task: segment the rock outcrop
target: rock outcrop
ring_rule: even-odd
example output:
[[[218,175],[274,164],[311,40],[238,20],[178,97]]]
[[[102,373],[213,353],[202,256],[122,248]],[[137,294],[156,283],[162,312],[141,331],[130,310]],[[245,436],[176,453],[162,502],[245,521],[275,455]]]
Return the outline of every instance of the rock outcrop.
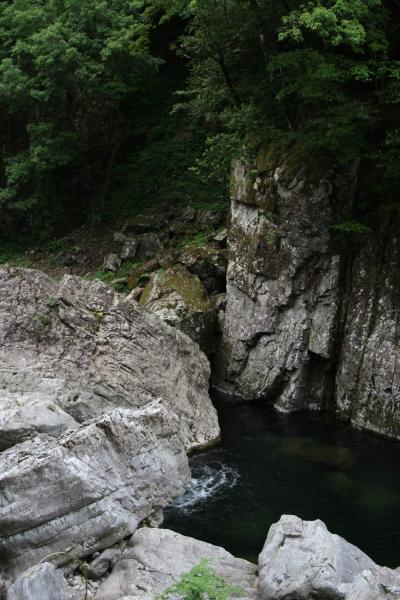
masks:
[[[283,515],[279,522],[271,526],[264,548],[259,558],[260,572],[260,588],[262,600],[305,600],[312,598],[327,600],[338,600],[345,597],[346,586],[354,582],[355,578],[365,570],[375,566],[372,560],[360,550],[340,537],[329,532],[322,521],[304,521],[298,517]]]
[[[36,566],[23,573],[9,589],[7,600],[82,600],[86,588],[90,590],[89,597],[98,600],[152,600],[172,585],[181,580],[182,576],[206,558],[216,574],[238,589],[233,597],[243,600],[397,600],[400,596],[400,571],[378,566],[360,550],[338,536],[330,533],[321,521],[304,521],[295,516],[283,515],[279,521],[271,526],[258,565],[234,557],[222,548],[167,530],[144,527],[137,530],[129,539],[97,556],[91,564],[97,561],[95,577],[101,577],[100,581],[87,581],[78,573],[69,576],[66,583],[61,571],[48,563]],[[64,595],[68,584],[68,596]],[[112,567],[111,574],[105,573]]]
[[[210,559],[216,574],[226,579],[230,584],[243,590],[243,594],[239,594],[235,597],[245,600],[254,600],[258,599],[257,582],[257,566],[242,559],[236,558],[223,549],[167,530],[143,528],[137,531],[129,541],[128,546],[109,577],[100,587],[95,600],[119,600],[124,597],[134,598],[138,600],[152,600],[172,584],[177,582],[182,574],[188,572],[203,559]]]
[[[5,448],[25,439],[26,435],[42,432],[55,435],[88,419],[117,408],[139,408],[158,398],[171,414],[179,415],[180,434],[187,449],[202,446],[218,438],[219,432],[217,416],[208,395],[209,364],[197,345],[181,332],[165,324],[136,303],[129,302],[99,281],[87,281],[79,277],[65,276],[59,284],[40,271],[8,268],[0,271],[0,447]]]
[[[307,183],[308,174],[298,170],[291,172],[287,164],[273,168],[260,160],[254,164],[237,163],[233,174],[231,217],[229,236],[230,258],[227,281],[227,302],[224,332],[224,344],[227,365],[226,378],[235,392],[246,398],[272,398],[279,410],[286,411],[324,407],[331,397],[334,335],[336,330],[339,306],[340,253],[333,243],[331,225],[341,221],[348,210],[352,194],[352,177],[343,178],[333,172],[313,186]]]
[[[200,348],[208,354],[212,352],[215,323],[215,312],[212,308],[206,291],[198,276],[191,273],[183,267],[176,266],[154,273],[151,277],[150,281],[141,294],[139,302],[151,312],[170,325],[178,328],[199,344]]]
[[[31,569],[20,576],[9,589],[7,595],[7,600],[69,600],[69,591],[67,582],[60,571],[51,563],[46,562]]]
[[[252,162],[238,161],[233,171],[231,217],[228,242],[230,254],[227,282],[227,301],[222,340],[219,347],[215,384],[248,399],[271,399],[279,410],[288,412],[306,409],[333,409],[359,427],[400,439],[400,298],[398,281],[400,266],[400,227],[396,217],[371,235],[354,234],[350,237],[337,232],[334,226],[349,221],[355,192],[356,172],[296,167],[285,161],[275,162],[268,153],[262,153]]]
[[[58,556],[60,562],[68,562],[71,558],[90,555],[95,551],[110,546],[135,531],[140,522],[156,510],[169,504],[173,498],[183,493],[191,477],[184,446],[178,433],[178,418],[168,415],[158,402],[139,410],[119,409],[57,439],[41,435],[7,450],[0,455],[0,553],[4,568],[8,574],[17,575],[50,554],[68,552]]]
[[[347,285],[344,291],[343,318],[343,328],[340,341],[340,353],[336,381],[336,401],[338,410],[356,426],[400,439],[400,288],[399,284],[400,262],[400,226],[395,224],[382,230],[379,239],[373,238],[364,243],[361,248],[356,250],[348,266]]]
[[[384,567],[375,567],[370,570],[364,571],[357,577],[349,588],[346,596],[346,600],[398,600],[400,597],[400,573]]]

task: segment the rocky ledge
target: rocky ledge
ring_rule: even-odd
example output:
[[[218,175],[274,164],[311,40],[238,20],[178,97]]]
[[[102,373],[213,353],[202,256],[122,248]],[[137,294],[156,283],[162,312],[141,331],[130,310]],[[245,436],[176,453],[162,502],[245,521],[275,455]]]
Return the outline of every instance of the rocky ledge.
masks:
[[[130,409],[143,407],[159,398],[168,412],[179,417],[179,433],[187,450],[206,445],[219,437],[217,414],[208,396],[209,362],[197,345],[179,331],[165,324],[135,302],[130,302],[100,281],[87,281],[78,276],[65,275],[61,282],[56,282],[40,271],[11,268],[0,270],[0,448],[5,449],[33,434],[40,433],[57,436],[65,430],[77,427],[86,420],[118,408]]]
[[[223,577],[230,584],[240,589],[233,597],[243,600],[397,600],[400,596],[400,572],[377,565],[363,552],[340,537],[330,533],[322,521],[305,521],[295,516],[283,515],[278,523],[271,526],[257,565],[234,557],[223,549],[167,530],[144,528],[137,530],[120,551],[110,574],[103,576],[100,586],[87,585],[81,576],[79,585],[75,579],[67,578],[50,563],[43,563],[20,576],[8,590],[7,600],[82,600],[87,587],[89,600],[152,600],[205,558],[209,560],[216,574]]]
[[[208,395],[209,362],[196,343],[180,331],[169,326],[135,302],[131,302],[102,283],[68,275],[58,283],[40,271],[10,268],[0,270],[0,455],[0,570],[6,579],[12,579],[49,558],[59,565],[69,563],[68,569],[74,568],[75,561],[111,546],[129,536],[144,522],[159,523],[162,509],[183,492],[191,478],[186,452],[216,441],[220,432],[216,412]],[[10,593],[12,598],[25,598],[23,589],[36,589],[27,576]],[[50,569],[42,580],[55,579]],[[34,575],[39,582],[40,569]]]

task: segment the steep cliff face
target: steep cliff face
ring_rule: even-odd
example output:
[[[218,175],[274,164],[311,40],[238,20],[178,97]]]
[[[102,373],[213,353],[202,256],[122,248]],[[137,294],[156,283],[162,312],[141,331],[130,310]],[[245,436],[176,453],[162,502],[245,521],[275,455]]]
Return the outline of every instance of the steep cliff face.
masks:
[[[381,230],[379,235],[367,241],[362,248],[357,251],[348,265],[347,283],[343,308],[344,329],[340,341],[340,352],[336,382],[336,398],[338,410],[352,421],[354,425],[400,439],[400,228],[398,223],[393,223]]]
[[[288,163],[273,164],[263,156],[252,162],[237,161],[233,171],[231,217],[229,237],[230,259],[227,286],[227,303],[223,335],[224,386],[247,399],[272,399],[279,410],[287,412],[305,409],[321,409],[331,406],[360,426],[400,437],[400,408],[396,407],[400,375],[396,365],[399,354],[399,295],[395,281],[398,276],[399,254],[397,238],[393,229],[384,243],[371,238],[354,251],[331,227],[350,218],[357,170],[339,173],[333,169],[319,173],[308,168],[295,168]]]

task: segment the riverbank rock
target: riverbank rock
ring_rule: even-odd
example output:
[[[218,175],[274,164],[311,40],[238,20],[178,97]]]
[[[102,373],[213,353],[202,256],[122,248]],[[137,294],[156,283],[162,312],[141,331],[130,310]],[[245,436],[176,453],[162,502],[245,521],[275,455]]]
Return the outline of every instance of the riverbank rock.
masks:
[[[358,575],[354,582],[350,587],[345,600],[399,600],[400,596],[400,573],[384,567],[375,567]]]
[[[260,576],[260,588],[262,600],[307,600],[312,597],[321,600],[336,600],[345,599],[346,585],[351,584],[360,573],[375,566],[372,560],[360,550],[340,537],[330,533],[322,520],[306,521],[294,516],[283,515],[279,522],[271,526],[266,542],[259,558]]]
[[[40,383],[37,392],[20,393],[16,392],[0,392],[0,451],[10,447],[29,436],[44,433],[57,437],[67,430],[77,428],[78,424],[72,417],[59,406],[55,404],[57,398],[56,394],[52,395],[46,384],[40,390]]]
[[[20,441],[28,435],[42,431],[59,435],[62,430],[116,408],[139,408],[160,397],[166,411],[179,416],[180,434],[187,449],[202,446],[219,438],[218,419],[208,395],[209,363],[197,345],[179,331],[170,327],[135,302],[129,303],[100,281],[87,281],[79,277],[66,275],[59,284],[43,273],[28,269],[11,268],[0,270],[0,437],[2,448]],[[21,418],[20,429],[16,420]]]
[[[143,528],[137,531],[131,538],[125,551],[108,578],[100,587],[96,596],[96,600],[119,600],[124,597],[134,598],[138,600],[154,600],[155,596],[179,580],[181,575],[189,571],[204,558],[210,559],[216,574],[225,578],[231,585],[239,587],[243,590],[243,595],[234,596],[249,600],[254,600],[258,599],[257,586],[257,566],[242,559],[236,558],[223,549],[176,533],[168,530]]]
[[[400,298],[398,281],[400,266],[400,221],[394,217],[375,225],[378,230],[367,235],[351,229],[351,218],[357,180],[357,165],[347,170],[321,165],[303,165],[293,156],[277,158],[270,149],[259,153],[253,160],[236,161],[233,171],[231,193],[231,215],[228,235],[229,263],[227,278],[227,303],[222,337],[217,357],[218,371],[212,380],[215,386],[245,398],[271,400],[281,412],[334,408],[355,426],[400,439],[400,324]]]
[[[237,162],[233,173],[231,215],[228,243],[230,254],[227,281],[227,303],[223,337],[227,364],[226,379],[238,394],[248,399],[273,398],[278,409],[287,412],[304,409],[324,407],[332,397],[333,381],[333,337],[337,323],[340,298],[338,286],[341,260],[339,246],[333,244],[332,224],[341,220],[351,204],[353,177],[341,177],[332,171],[323,177],[308,173],[299,166],[295,169],[283,164],[272,166],[259,160],[254,163]]]
[[[167,414],[158,401],[140,410],[116,410],[71,433],[56,439],[42,435],[7,450],[0,455],[0,552],[7,573],[15,575],[38,562],[44,557],[56,552],[68,552],[68,556],[60,555],[60,562],[67,562],[74,557],[81,557],[110,546],[135,531],[141,521],[182,493],[190,479],[190,471],[184,447],[178,433],[178,419]]]
[[[54,564],[46,562],[37,566],[33,567],[19,577],[9,589],[7,595],[7,600],[70,600],[69,592],[67,582],[61,572],[55,568]]]
[[[391,227],[381,231],[381,235],[369,239],[356,252],[348,268],[346,301],[343,308],[344,315],[343,319],[344,323],[336,381],[336,394],[338,411],[358,427],[400,439],[400,289],[399,284],[400,262],[400,225],[395,223]]]
[[[199,278],[182,267],[176,266],[165,270],[161,270],[152,275],[150,281],[141,294],[139,301],[148,310],[170,325],[178,328],[199,344],[202,350],[208,354],[212,351],[215,322],[215,312],[212,308],[206,291]]]

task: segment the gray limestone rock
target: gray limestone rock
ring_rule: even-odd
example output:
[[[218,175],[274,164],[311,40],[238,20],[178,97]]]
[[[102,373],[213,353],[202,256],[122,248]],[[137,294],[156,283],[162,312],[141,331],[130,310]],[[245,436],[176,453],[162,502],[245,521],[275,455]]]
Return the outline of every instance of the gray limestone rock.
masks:
[[[91,579],[96,580],[101,578],[111,567],[117,560],[121,554],[121,550],[117,548],[108,548],[91,561],[87,570],[87,576]]]
[[[137,252],[139,243],[137,239],[133,239],[127,238],[122,244],[120,255],[122,260],[134,260],[137,256]]]
[[[153,233],[145,233],[138,237],[139,244],[136,256],[134,257],[139,261],[146,261],[154,258],[159,256],[163,252],[164,248],[159,236]]]
[[[6,572],[15,576],[52,553],[65,553],[57,557],[60,563],[67,562],[76,557],[87,556],[98,550],[109,547],[135,531],[141,521],[182,493],[190,479],[190,472],[184,447],[178,433],[178,419],[170,415],[156,401],[141,410],[118,409],[57,440],[45,435],[40,435],[30,441],[19,444],[0,454],[0,551]]]
[[[352,585],[350,586],[346,596],[346,600],[399,600],[400,596],[400,574],[393,570],[382,567],[375,567],[358,575]]]
[[[114,272],[118,271],[121,265],[121,258],[116,254],[112,253],[108,255],[104,258],[104,260],[103,267],[105,271],[109,271]]]
[[[342,177],[332,172],[310,184],[309,176],[299,168],[289,175],[284,165],[274,169],[259,170],[259,176],[254,175],[254,165],[239,162],[234,169],[230,226],[228,244],[230,255],[227,279],[227,304],[224,328],[224,344],[227,355],[227,380],[235,391],[246,398],[273,398],[280,410],[287,412],[308,408],[322,408],[331,400],[333,387],[333,347],[340,302],[339,278],[341,265],[340,248],[333,245],[331,226],[342,219],[351,204],[353,176]]]
[[[8,448],[30,436],[39,433],[45,433],[56,437],[69,429],[76,429],[79,425],[71,416],[55,403],[57,395],[51,393],[51,381],[46,381],[35,391],[24,393],[12,392],[0,393],[0,450]]]
[[[0,273],[0,444],[5,447],[24,438],[29,433],[43,432],[57,435],[65,429],[118,407],[139,408],[158,398],[171,414],[179,415],[180,434],[187,449],[207,444],[219,437],[218,419],[208,395],[209,363],[195,343],[179,331],[167,325],[136,303],[130,303],[100,281],[87,281],[79,277],[67,276],[58,284],[42,272],[27,269],[2,269]]]
[[[8,590],[7,600],[69,600],[69,594],[67,582],[63,575],[52,563],[45,562],[37,566],[31,568],[20,576]]]
[[[262,600],[308,600],[312,598],[320,600],[344,600],[348,586],[362,571],[375,567],[373,561],[360,550],[340,537],[330,533],[323,521],[304,521],[296,516],[283,515],[278,523],[271,526],[266,542],[259,558],[260,591]]]
[[[336,394],[338,411],[350,419],[355,426],[400,439],[400,288],[399,283],[400,261],[400,227],[393,226],[385,231],[379,236],[369,239],[356,254],[349,268],[347,298],[343,312],[344,327],[336,381]]]
[[[181,575],[189,571],[204,558],[211,559],[212,565],[217,575],[224,577],[230,584],[241,588],[244,594],[239,597],[248,600],[256,600],[258,596],[257,587],[257,566],[244,560],[236,558],[223,549],[164,529],[157,529],[141,528],[133,535],[125,551],[110,575],[100,587],[96,596],[96,600],[119,600],[124,597],[132,597],[138,600],[154,600],[155,596],[179,580]]]

